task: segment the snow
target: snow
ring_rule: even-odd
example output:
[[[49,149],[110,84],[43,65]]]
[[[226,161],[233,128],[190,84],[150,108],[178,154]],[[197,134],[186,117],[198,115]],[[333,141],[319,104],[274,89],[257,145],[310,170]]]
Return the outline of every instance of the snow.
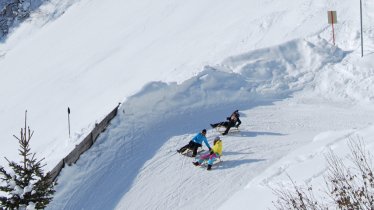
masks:
[[[26,210],[32,210],[37,209],[35,207],[36,205],[34,203],[30,202],[26,208]]]
[[[343,157],[348,153],[346,142],[352,135],[364,139],[369,149],[373,147],[374,57],[373,53],[374,45],[374,3],[364,0],[364,58],[360,52],[359,3],[350,1],[290,0],[280,2],[272,0],[203,1],[193,0],[187,1],[81,0],[52,1],[43,5],[31,18],[14,31],[7,41],[0,44],[0,123],[1,155],[11,160],[18,160],[17,141],[11,135],[17,135],[24,119],[24,111],[28,109],[28,123],[35,132],[30,146],[37,154],[39,160],[44,156],[49,171],[78,144],[105,115],[121,102],[119,113],[89,151],[82,155],[75,165],[63,169],[58,181],[55,197],[47,209],[272,209],[272,203],[276,198],[270,189],[278,186],[286,187],[290,184],[288,174],[298,183],[313,184],[323,189],[323,175],[327,169],[323,155],[331,149]],[[177,154],[176,150],[187,143],[198,132],[204,128],[208,129],[207,139],[211,142],[218,133],[208,124],[222,121],[236,109],[240,110],[242,124],[239,132],[223,137],[223,161],[210,171],[191,165],[192,159]],[[339,23],[335,25],[336,45],[332,45],[331,29],[327,22],[327,10],[337,10]],[[72,137],[68,137],[67,106],[71,109],[71,121]],[[0,160],[0,165],[6,166],[6,160]]]

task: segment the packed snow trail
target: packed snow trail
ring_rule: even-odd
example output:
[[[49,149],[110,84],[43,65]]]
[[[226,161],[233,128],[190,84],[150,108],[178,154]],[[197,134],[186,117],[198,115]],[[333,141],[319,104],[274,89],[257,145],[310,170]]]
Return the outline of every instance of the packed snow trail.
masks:
[[[261,106],[241,112],[243,123],[240,133],[222,137],[224,150],[222,158],[223,162],[211,171],[191,165],[193,160],[175,153],[175,149],[180,147],[190,139],[193,135],[185,135],[173,137],[161,147],[153,158],[147,161],[141,169],[131,188],[117,205],[117,209],[216,209],[236,192],[244,187],[251,180],[260,174],[264,170],[284,156],[300,146],[312,141],[315,135],[326,130],[337,130],[352,127],[365,127],[374,117],[373,111],[368,114],[367,109],[337,106],[315,102],[306,104],[295,99],[288,100],[265,106]],[[217,134],[214,129],[207,133],[211,140]],[[243,206],[243,210],[251,207]],[[251,198],[253,202],[257,198]]]
[[[234,193],[244,187],[251,180],[286,154],[298,147],[309,142],[319,133],[326,130],[344,129],[348,127],[363,127],[373,120],[374,114],[367,109],[335,106],[321,103],[312,104],[309,100],[307,104],[295,99],[291,99],[270,105],[260,106],[247,110],[241,111],[243,124],[240,133],[223,137],[224,152],[221,165],[209,172],[204,169],[192,165],[193,159],[177,154],[176,150],[190,140],[195,133],[174,136],[163,144],[164,130],[177,133],[181,129],[174,125],[184,125],[203,114],[207,118],[217,118],[217,115],[226,116],[224,112],[210,113],[199,113],[190,117],[182,115],[181,120],[175,119],[149,130],[149,135],[144,135],[141,128],[120,140],[125,142],[127,137],[132,137],[131,141],[126,142],[119,151],[114,151],[119,142],[111,141],[107,138],[125,134],[124,130],[114,131],[99,140],[100,145],[84,155],[77,165],[64,169],[60,179],[55,200],[49,208],[54,209],[76,209],[87,208],[92,209],[113,208],[120,199],[116,209],[215,209],[214,205],[218,206]],[[217,134],[215,130],[208,130],[208,137],[211,141]],[[198,122],[199,129],[205,126]],[[156,151],[153,155],[150,151]]]

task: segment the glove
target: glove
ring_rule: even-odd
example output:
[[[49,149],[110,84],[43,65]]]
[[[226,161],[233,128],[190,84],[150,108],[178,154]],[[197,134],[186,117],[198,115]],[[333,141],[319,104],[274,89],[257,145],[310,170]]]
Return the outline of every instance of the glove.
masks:
[[[239,128],[239,125],[234,126],[237,128]]]
[[[232,118],[228,117],[225,119],[229,120]]]
[[[214,153],[212,149],[210,152],[210,155],[213,155]]]

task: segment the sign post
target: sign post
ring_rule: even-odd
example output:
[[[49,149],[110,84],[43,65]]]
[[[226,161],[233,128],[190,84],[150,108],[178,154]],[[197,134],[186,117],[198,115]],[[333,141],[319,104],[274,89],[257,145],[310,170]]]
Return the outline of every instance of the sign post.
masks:
[[[70,109],[68,106],[68,125],[69,135],[69,139],[70,137]]]
[[[362,17],[362,0],[360,0],[360,17],[361,31],[361,57],[363,57],[363,32]]]
[[[335,39],[334,28],[334,24],[338,23],[337,22],[337,16],[336,11],[328,11],[328,23],[332,25],[333,42],[334,46],[335,44]]]

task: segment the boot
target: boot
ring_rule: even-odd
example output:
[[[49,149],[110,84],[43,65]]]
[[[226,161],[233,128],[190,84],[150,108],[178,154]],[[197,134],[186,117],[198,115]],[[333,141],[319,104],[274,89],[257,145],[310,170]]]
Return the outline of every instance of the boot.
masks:
[[[211,170],[212,166],[213,165],[208,165],[207,170]]]
[[[192,152],[191,158],[192,157],[196,157],[197,153],[197,148],[194,148]]]
[[[196,166],[199,166],[201,164],[197,161],[192,163]]]

